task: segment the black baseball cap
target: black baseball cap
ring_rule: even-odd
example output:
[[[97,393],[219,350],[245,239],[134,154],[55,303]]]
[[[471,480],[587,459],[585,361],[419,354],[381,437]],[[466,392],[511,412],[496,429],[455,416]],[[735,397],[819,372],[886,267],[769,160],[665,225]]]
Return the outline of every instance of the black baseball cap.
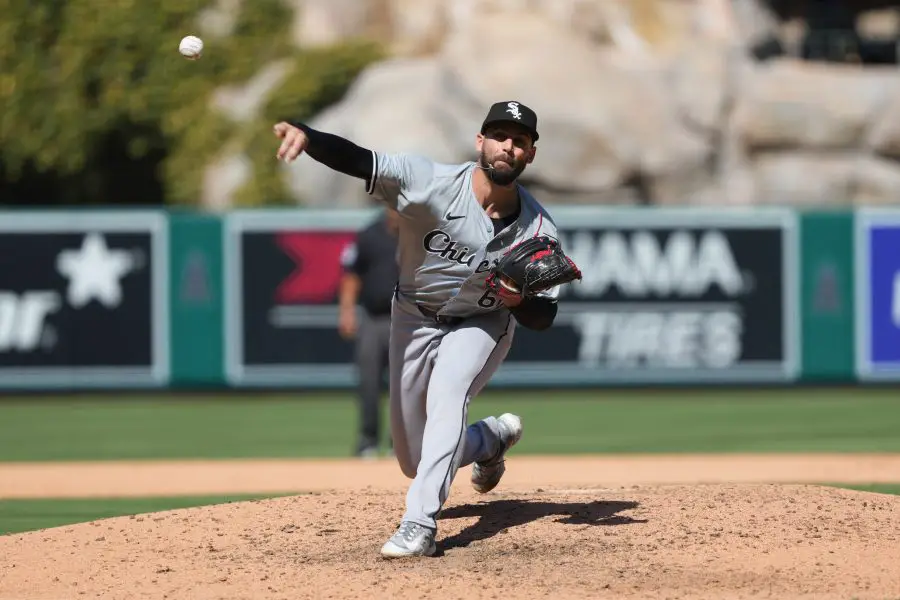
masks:
[[[502,101],[493,104],[490,108],[481,128],[481,133],[484,134],[488,126],[493,123],[506,122],[518,124],[528,130],[532,138],[532,142],[537,142],[539,135],[537,131],[537,117],[535,112],[525,105],[517,101]]]

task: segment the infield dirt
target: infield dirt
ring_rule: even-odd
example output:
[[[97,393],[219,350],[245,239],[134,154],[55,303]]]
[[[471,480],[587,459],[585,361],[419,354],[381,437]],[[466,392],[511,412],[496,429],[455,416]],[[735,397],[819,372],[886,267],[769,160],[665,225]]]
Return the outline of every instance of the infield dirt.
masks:
[[[651,482],[649,468],[636,458],[612,473],[601,468],[604,460],[511,458],[509,476],[492,494],[478,495],[468,487],[469,469],[461,470],[439,522],[439,557],[386,561],[377,552],[402,517],[405,483],[389,460],[376,463],[328,462],[343,477],[318,486],[330,488],[294,496],[125,517],[0,537],[0,598],[163,598],[168,599],[427,598],[817,598],[900,598],[900,497],[792,483],[762,483],[767,465],[773,481],[788,481],[792,457],[769,456],[751,473],[747,457],[710,457],[717,469],[692,474],[676,466],[697,457],[657,457],[659,482]],[[858,457],[856,472],[834,481],[885,480],[889,473],[900,478],[896,456]],[[848,457],[809,457],[804,473],[794,473],[796,482],[837,472],[834,466]],[[0,466],[0,480],[8,487],[12,473],[21,478],[25,465]],[[178,478],[160,479],[133,475],[130,483],[158,481],[167,491]],[[38,471],[63,466],[31,465]],[[359,483],[347,479],[356,468]],[[301,487],[296,480],[282,489]]]

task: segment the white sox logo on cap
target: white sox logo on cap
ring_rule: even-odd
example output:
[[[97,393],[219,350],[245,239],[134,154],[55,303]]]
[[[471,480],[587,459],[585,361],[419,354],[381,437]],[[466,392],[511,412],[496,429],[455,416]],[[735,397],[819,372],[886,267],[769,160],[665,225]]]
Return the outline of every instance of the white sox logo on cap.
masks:
[[[492,104],[483,122],[482,126],[481,133],[484,134],[488,125],[505,122],[510,123],[514,123],[528,130],[532,137],[532,141],[536,142],[539,137],[537,130],[537,117],[533,110],[526,105],[518,101],[508,101],[504,100]]]

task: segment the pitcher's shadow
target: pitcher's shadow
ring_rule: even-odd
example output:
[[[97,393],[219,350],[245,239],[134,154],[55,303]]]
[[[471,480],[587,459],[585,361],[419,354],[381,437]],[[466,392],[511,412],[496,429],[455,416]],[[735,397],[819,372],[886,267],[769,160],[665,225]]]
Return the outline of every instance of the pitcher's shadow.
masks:
[[[499,500],[463,505],[447,508],[440,513],[439,520],[478,516],[478,521],[439,543],[439,553],[452,548],[465,547],[473,542],[487,539],[505,530],[532,522],[539,519],[555,515],[559,517],[554,521],[561,524],[607,526],[624,525],[636,523],[646,523],[647,519],[637,519],[617,513],[636,508],[639,504],[633,501],[595,501],[583,503],[573,502],[553,502],[516,499],[517,500]]]

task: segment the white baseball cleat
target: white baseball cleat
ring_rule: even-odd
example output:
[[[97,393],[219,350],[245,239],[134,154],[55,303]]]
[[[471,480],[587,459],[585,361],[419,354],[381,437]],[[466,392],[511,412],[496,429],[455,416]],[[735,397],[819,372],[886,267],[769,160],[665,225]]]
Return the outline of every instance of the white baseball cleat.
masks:
[[[497,418],[502,446],[496,455],[487,461],[474,463],[472,468],[471,481],[474,489],[481,493],[486,493],[492,490],[499,482],[505,471],[505,453],[520,440],[523,432],[523,428],[520,417],[509,413],[506,413]]]
[[[396,533],[385,543],[381,550],[381,555],[387,558],[398,558],[420,556],[433,556],[437,551],[434,531],[417,523],[405,521],[400,526]]]

